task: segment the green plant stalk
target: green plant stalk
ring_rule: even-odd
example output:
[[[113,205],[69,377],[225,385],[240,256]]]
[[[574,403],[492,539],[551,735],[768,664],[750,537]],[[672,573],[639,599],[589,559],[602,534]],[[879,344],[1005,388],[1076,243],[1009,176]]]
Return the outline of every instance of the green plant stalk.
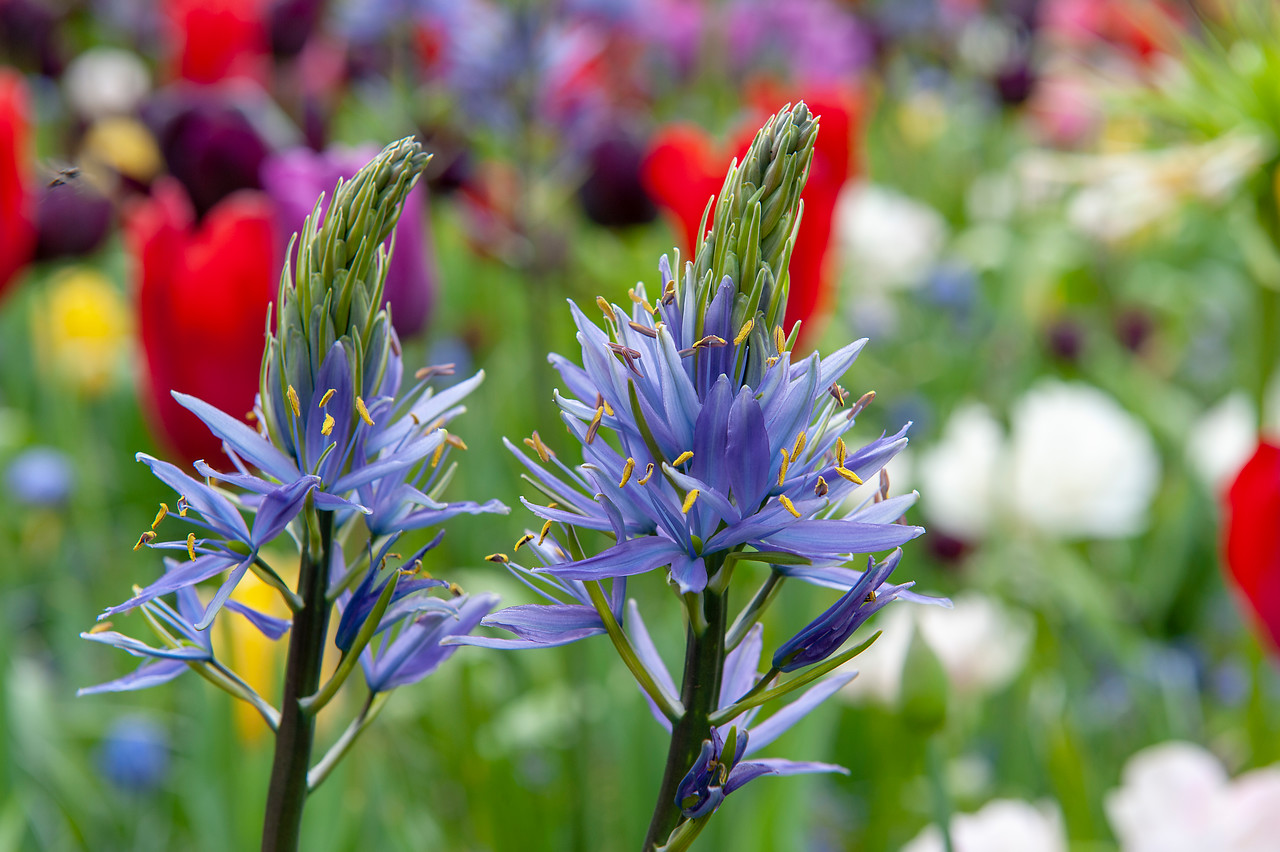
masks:
[[[333,512],[316,511],[309,505],[306,511],[310,533],[305,540],[301,558],[297,593],[304,605],[295,615],[290,633],[280,725],[276,733],[275,752],[265,811],[262,839],[262,852],[296,852],[299,847],[302,817],[308,790],[308,774],[314,738],[315,717],[303,708],[301,699],[316,692],[319,685],[330,610],[326,594],[333,535]]]
[[[705,626],[700,633],[691,621],[687,632],[685,665],[680,700],[686,711],[674,724],[665,768],[653,814],[643,847],[646,852],[651,852],[665,843],[680,821],[681,811],[675,799],[677,788],[698,757],[702,744],[711,734],[710,716],[718,703],[725,653],[725,638],[728,604],[727,595],[715,592],[709,588],[702,594],[702,613]],[[708,575],[714,575],[719,566],[708,565]]]
[[[955,852],[950,826],[951,816],[951,804],[947,789],[940,736],[936,733],[930,738],[927,748],[928,773],[934,795],[934,820],[940,832],[945,852]]]

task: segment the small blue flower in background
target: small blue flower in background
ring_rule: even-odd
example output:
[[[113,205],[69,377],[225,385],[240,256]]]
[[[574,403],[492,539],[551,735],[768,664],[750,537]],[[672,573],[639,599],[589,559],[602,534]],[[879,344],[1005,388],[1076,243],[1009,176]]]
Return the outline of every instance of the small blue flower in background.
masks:
[[[11,496],[20,503],[33,507],[56,507],[66,503],[74,486],[75,476],[71,461],[65,453],[49,447],[32,447],[22,452],[11,461],[5,473],[5,485]]]
[[[168,777],[171,759],[171,748],[167,731],[155,720],[147,716],[135,715],[119,718],[108,728],[97,754],[99,770],[108,781],[117,788],[134,793],[144,793],[160,788]]]

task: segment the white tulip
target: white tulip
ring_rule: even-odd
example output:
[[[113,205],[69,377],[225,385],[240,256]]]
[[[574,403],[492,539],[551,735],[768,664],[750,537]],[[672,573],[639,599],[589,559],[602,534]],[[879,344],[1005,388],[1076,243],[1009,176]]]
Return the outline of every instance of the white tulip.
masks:
[[[950,829],[955,852],[1067,852],[1067,843],[1060,813],[1056,804],[1044,803],[1037,805],[1018,800],[997,799],[989,802],[975,814],[957,814],[952,817]],[[903,848],[901,852],[943,852],[944,846],[941,834],[935,825],[929,825]]]

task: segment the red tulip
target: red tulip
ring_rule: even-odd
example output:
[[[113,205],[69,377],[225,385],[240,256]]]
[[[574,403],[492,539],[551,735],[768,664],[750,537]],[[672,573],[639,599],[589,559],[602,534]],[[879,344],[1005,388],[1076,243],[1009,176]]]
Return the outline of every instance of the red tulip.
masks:
[[[266,316],[278,270],[270,200],[258,191],[240,191],[216,205],[196,228],[191,204],[178,182],[167,179],[158,182],[151,198],[131,210],[126,223],[126,241],[135,263],[140,335],[148,372],[143,395],[157,430],[187,460],[218,457],[221,444],[198,419],[171,399],[170,390],[192,394],[232,414],[250,411],[257,387]]]
[[[727,152],[720,153],[705,131],[688,125],[672,125],[656,134],[641,170],[646,190],[674,216],[684,236],[684,248],[691,254],[697,242],[699,225],[709,200],[719,191],[730,158],[744,154],[760,121],[784,102],[803,99],[822,121],[809,178],[803,194],[804,212],[790,266],[790,291],[784,326],[789,329],[796,321],[806,321],[805,336],[811,341],[813,330],[808,322],[822,313],[832,294],[834,267],[831,245],[833,216],[840,190],[856,169],[853,142],[860,107],[858,95],[849,86],[832,86],[796,93],[772,84],[760,84],[754,88],[750,98],[756,110],[745,123],[752,131],[740,136]]]
[[[1280,446],[1263,441],[1241,470],[1227,492],[1227,516],[1225,543],[1227,567],[1245,599],[1253,610],[1258,625],[1270,639],[1275,649],[1280,649]]]
[[[35,247],[34,200],[29,174],[31,158],[28,96],[22,75],[12,69],[0,67],[0,295],[31,258]]]
[[[263,0],[171,0],[166,5],[176,76],[198,83],[211,83],[231,77],[246,77],[259,80],[265,79],[269,40]]]

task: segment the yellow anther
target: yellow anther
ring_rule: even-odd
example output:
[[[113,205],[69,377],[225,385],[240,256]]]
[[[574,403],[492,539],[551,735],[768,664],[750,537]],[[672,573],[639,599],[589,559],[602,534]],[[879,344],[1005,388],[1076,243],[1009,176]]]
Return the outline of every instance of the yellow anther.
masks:
[[[801,514],[795,507],[791,500],[785,495],[779,495],[778,499],[780,504],[791,514],[796,518],[800,518]]]
[[[672,465],[677,467],[687,462],[692,459],[694,455],[692,451],[685,451],[677,457]]]
[[[536,429],[530,438],[524,439],[524,443],[536,452],[543,463],[547,462],[552,454],[551,452],[542,441]]]
[[[366,425],[371,426],[375,425],[370,416],[364,401],[361,397],[357,396],[355,399],[355,404],[357,412],[360,418]]]
[[[641,306],[648,314],[653,314],[655,310],[648,302],[637,294],[635,288],[631,288],[628,292],[630,299],[635,303]]]
[[[319,401],[317,408],[324,408],[336,392],[336,389],[331,388],[325,392]]]
[[[548,519],[545,522],[541,529],[538,542],[541,546],[549,534],[552,527],[553,521]]]
[[[510,560],[506,554],[499,552],[493,553],[485,557],[486,561],[501,563],[506,563]]]
[[[533,540],[536,536],[532,533],[526,533],[517,540],[514,545],[513,552],[518,552],[519,549]]]
[[[102,621],[104,622],[99,622],[92,626],[87,632],[90,634],[97,634],[109,630],[112,626],[112,622],[108,621]]]
[[[194,533],[189,533],[186,540],[188,554],[190,559],[194,561],[196,559],[195,548],[196,537]]]
[[[777,356],[771,356],[766,359],[766,367],[774,367],[779,361],[781,359]]]
[[[186,517],[190,506],[185,496],[180,496],[177,503],[178,513],[180,517]]]
[[[692,348],[697,349],[705,347],[716,347],[726,345],[726,341],[721,337],[714,335],[707,335],[695,342]]]
[[[625,463],[623,470],[622,477],[619,483],[619,488],[624,487],[630,479],[635,467],[635,462],[634,458],[628,457]]]
[[[646,472],[644,476],[637,481],[638,484],[643,486],[649,481],[653,474],[655,468],[653,463],[648,463],[646,467]]]
[[[807,443],[807,434],[802,431],[798,435],[791,454],[791,460],[796,460],[803,451]]]
[[[410,419],[412,420],[415,426],[421,425],[421,421],[417,415],[410,410],[409,415]]]
[[[324,420],[321,429],[321,434],[324,436],[330,436],[335,424],[335,420],[332,415],[331,415],[326,412]]]
[[[596,301],[597,304],[602,311],[606,319],[614,319],[614,314],[612,308],[607,300],[602,296],[597,296]]]
[[[434,469],[439,463],[445,450],[445,444],[442,444],[437,447],[434,452],[429,466]]]
[[[837,474],[848,481],[856,485],[862,485],[863,481],[852,471],[842,466],[836,468]]]
[[[829,489],[826,480],[821,476],[819,476],[815,485],[814,491],[816,496],[825,496],[828,492]]]
[[[697,499],[700,493],[698,489],[691,489],[685,497],[682,507],[682,513],[686,514],[690,511]]]
[[[605,414],[609,416],[614,416],[614,411],[608,402],[602,399],[601,403],[604,409]]]
[[[131,588],[134,596],[136,597],[141,595],[144,591],[143,587],[137,584],[133,584]]]
[[[877,599],[876,592],[873,590],[868,593],[864,599],[864,602],[869,603],[874,603]]]
[[[776,350],[780,354],[785,351],[786,340],[786,336],[783,331],[782,327],[779,325],[774,328],[773,336]]]
[[[286,396],[289,402],[295,417],[300,416],[300,406],[298,394],[292,385],[288,385],[286,392]]]
[[[451,582],[448,587],[449,593],[455,597],[461,597],[464,593],[462,587],[455,582]],[[495,554],[499,556],[503,554]]]
[[[445,433],[444,441],[451,446],[464,451],[468,449],[468,448],[463,439],[451,433]]]
[[[777,482],[779,486],[783,485],[789,468],[790,459],[790,455],[785,447],[780,450],[783,458],[780,468]]]
[[[136,551],[149,544],[155,540],[157,536],[155,532],[148,530],[143,532],[134,546],[132,550]]]
[[[169,512],[169,508],[166,503],[162,502],[159,505],[159,509],[151,525],[151,529],[155,530],[158,525]]]
[[[735,337],[733,342],[735,346],[741,344],[747,337],[753,328],[754,326],[754,318],[748,318]]]
[[[837,467],[843,468],[847,454],[847,448],[842,438],[837,438],[835,449],[835,456],[837,464]]]

